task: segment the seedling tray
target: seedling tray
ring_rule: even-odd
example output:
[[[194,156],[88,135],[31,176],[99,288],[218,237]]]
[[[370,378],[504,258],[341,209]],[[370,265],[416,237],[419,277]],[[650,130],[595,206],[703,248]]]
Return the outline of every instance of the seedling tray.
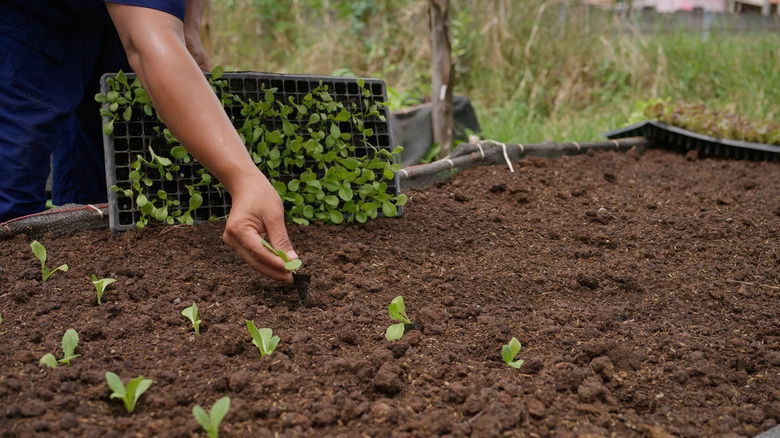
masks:
[[[142,104],[137,104],[132,107],[132,117],[127,122],[121,117],[115,120],[112,135],[104,135],[104,146],[109,205],[109,221],[111,230],[127,230],[135,227],[141,213],[133,197],[110,190],[113,185],[128,186],[130,182],[131,165],[139,155],[148,160],[152,159],[149,146],[157,153],[170,151],[164,135],[155,131],[165,127],[156,117],[146,114]],[[365,102],[371,105],[387,101],[386,86],[382,80],[366,78],[362,80],[369,93],[364,94],[358,78],[350,78],[308,75],[286,75],[251,72],[224,72],[220,78],[229,84],[223,91],[235,95],[244,100],[261,101],[265,93],[264,89],[276,88],[274,95],[277,101],[288,102],[291,97],[298,101],[322,84],[335,101],[351,105],[356,104],[359,110],[365,110]],[[145,175],[153,181],[147,190],[151,194],[163,189],[169,198],[175,200],[186,206],[189,195],[186,185],[193,185],[200,180],[199,170],[204,167],[193,159],[188,163],[178,161],[180,168],[170,181],[153,171]],[[217,189],[210,185],[201,189],[203,204],[191,213],[196,223],[225,216],[230,212],[231,196],[223,189]],[[367,142],[376,148],[391,151],[394,144],[391,131],[388,126],[389,110],[383,105],[378,109],[384,120],[375,116],[365,119],[365,127],[373,130],[373,134]],[[351,122],[340,122],[339,127],[342,133],[351,133],[351,143],[355,148],[350,157],[360,157],[370,154],[369,148],[358,141],[359,136]],[[237,129],[244,124],[246,117],[241,115],[242,104],[235,102],[224,105],[227,114]],[[308,159],[299,172],[283,173],[274,179],[286,183],[297,178],[307,169],[316,165]],[[385,193],[391,196],[400,195],[400,183],[397,175],[391,180],[385,180],[387,187]],[[117,77],[117,73],[108,73],[101,78],[101,93],[107,94],[111,89],[107,81]],[[281,119],[268,118],[263,121],[270,127],[281,129],[283,124]],[[126,74],[131,83],[135,78],[134,74]],[[403,207],[398,207],[398,216],[403,215]],[[391,164],[395,164],[397,158],[393,156]],[[104,124],[111,119],[104,117]]]
[[[610,139],[643,136],[650,142],[651,146],[671,149],[686,153],[691,150],[696,150],[701,157],[709,156],[723,158],[743,159],[761,161],[780,162],[780,146],[731,140],[720,139],[700,134],[653,120],[647,120],[602,134],[602,136]]]

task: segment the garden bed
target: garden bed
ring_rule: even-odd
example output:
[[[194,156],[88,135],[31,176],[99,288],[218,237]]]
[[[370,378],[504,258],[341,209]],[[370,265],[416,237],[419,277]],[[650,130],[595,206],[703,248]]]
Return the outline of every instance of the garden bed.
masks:
[[[1,437],[60,435],[91,436],[196,436],[204,433],[190,412],[195,404],[209,408],[220,396],[231,396],[232,405],[220,429],[224,436],[582,436],[753,436],[780,421],[780,245],[778,241],[780,166],[773,163],[703,159],[652,149],[639,156],[633,153],[597,152],[553,159],[529,158],[518,163],[513,174],[504,165],[471,168],[432,188],[407,190],[410,199],[403,218],[375,220],[363,225],[289,226],[290,234],[313,280],[310,306],[300,306],[297,293],[253,272],[221,241],[223,222],[122,232],[94,231],[39,239],[48,251],[50,269],[66,262],[70,268],[41,283],[41,267],[24,235],[0,244],[0,343],[0,433]],[[105,371],[117,373],[125,382],[140,375],[155,380],[130,416],[119,399],[110,400]],[[408,316],[422,327],[391,343],[384,338],[389,302],[403,294]],[[69,327],[79,332],[78,357],[56,369],[37,364],[47,352],[61,358],[60,340]],[[247,319],[281,337],[277,351],[262,360],[245,327]],[[514,336],[523,343],[521,369],[510,368],[501,360],[501,347]],[[200,309],[202,325],[199,337],[180,312],[195,301]],[[117,279],[97,305],[90,274]]]

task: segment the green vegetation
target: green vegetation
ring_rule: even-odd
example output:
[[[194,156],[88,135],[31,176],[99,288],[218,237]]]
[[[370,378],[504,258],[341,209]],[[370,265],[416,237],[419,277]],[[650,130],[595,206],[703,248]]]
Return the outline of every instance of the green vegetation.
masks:
[[[386,340],[394,340],[401,339],[404,333],[405,328],[405,324],[412,324],[405,312],[405,305],[402,296],[398,296],[393,299],[388,307],[388,310],[390,318],[396,321],[400,321],[401,322],[389,326],[386,331]]]
[[[194,416],[198,422],[208,434],[210,438],[218,438],[218,430],[221,422],[227,413],[230,407],[230,398],[226,396],[221,398],[214,403],[209,413],[207,413],[203,408],[198,405],[194,406],[192,411]]]
[[[62,340],[62,347],[64,354],[63,358],[58,361],[52,354],[46,354],[40,359],[39,363],[54,368],[58,367],[58,362],[68,365],[70,364],[70,360],[80,356],[82,356],[74,353],[78,345],[79,339],[77,332],[73,329],[68,329],[64,334]]]
[[[97,278],[93,273],[91,276],[93,285],[95,285],[96,289],[98,305],[100,305],[102,296],[107,286],[116,281],[116,279],[110,278],[97,279]]]
[[[153,382],[151,379],[144,379],[142,375],[129,381],[126,387],[117,375],[110,371],[105,374],[107,384],[113,392],[110,396],[111,399],[117,398],[122,399],[128,413],[132,413],[140,396],[150,387]]]
[[[629,122],[637,122],[649,119],[658,121],[694,132],[716,138],[768,144],[780,145],[780,123],[773,123],[766,121],[751,121],[731,113],[707,109],[703,104],[699,104],[681,101],[672,103],[667,100],[655,99],[645,102],[636,102],[637,111],[633,114]]]
[[[197,335],[199,335],[199,329],[201,321],[198,314],[198,308],[195,302],[193,302],[192,306],[184,309],[181,314],[186,317],[190,320]]]
[[[64,264],[50,271],[46,266],[47,254],[45,247],[36,240],[34,240],[31,244],[32,249],[37,258],[41,261],[42,269],[42,281],[46,282],[53,273],[59,270],[65,272],[68,270],[68,266]]]
[[[521,345],[517,338],[513,337],[508,344],[503,346],[501,351],[503,360],[511,367],[516,368],[520,368],[524,362],[524,360],[514,360],[514,359],[520,351],[522,346]]]
[[[279,90],[261,85],[262,98],[256,102],[227,92],[227,80],[222,79],[222,67],[215,67],[209,80],[223,105],[240,104],[243,123],[237,130],[255,163],[268,177],[285,204],[285,215],[296,223],[305,225],[312,221],[327,223],[362,222],[378,217],[379,213],[392,218],[407,201],[406,194],[393,195],[387,194],[388,182],[393,180],[401,165],[392,163],[392,157],[403,149],[398,146],[394,150],[378,149],[369,141],[375,134],[371,124],[376,120],[385,120],[382,114],[383,102],[370,102],[371,93],[362,79],[356,82],[363,98],[347,102],[336,101],[326,85],[319,85],[303,96],[289,96],[288,101],[277,100],[275,93]],[[150,194],[149,187],[153,185],[149,172],[158,172],[161,179],[171,181],[181,164],[191,161],[188,153],[163,125],[159,124],[154,130],[165,137],[170,151],[153,150],[149,145],[149,160],[140,155],[130,165],[129,182],[121,182],[110,189],[133,199],[142,216],[135,223],[141,229],[152,219],[172,224],[176,221],[187,224],[193,224],[192,212],[203,204],[200,188],[211,185],[221,192],[222,188],[205,169],[198,170],[201,180],[194,184],[186,186],[189,192],[186,209],[162,189]],[[123,73],[107,81],[111,89],[106,95],[98,94],[95,98],[98,102],[109,103],[109,108],[101,108],[101,114],[110,119],[104,126],[105,132],[113,132],[114,120],[130,120],[134,104],[143,104],[144,113],[149,116],[146,94],[137,78],[131,82]],[[307,159],[315,164],[302,170]],[[342,132],[342,126],[349,126],[351,132]]]
[[[572,1],[548,2],[541,0],[471,0],[451,3],[451,26],[456,95],[467,95],[475,106],[485,138],[512,143],[534,143],[544,141],[589,141],[601,139],[599,134],[625,125],[634,108],[634,102],[658,98],[701,102],[709,108],[736,113],[751,120],[777,120],[780,115],[780,56],[776,33],[712,31],[704,41],[700,28],[675,27],[671,17],[656,15],[654,25],[641,25],[636,17],[627,18]],[[212,62],[234,70],[271,71],[281,73],[327,74],[383,78],[395,93],[389,101],[395,106],[405,98],[430,96],[430,57],[427,2],[415,0],[384,2],[336,2],[321,0],[300,0],[291,5],[268,0],[216,0],[212,2]],[[715,25],[730,18],[716,16]],[[739,27],[734,23],[724,22],[724,27]]]
[[[254,345],[258,347],[261,355],[261,359],[270,354],[274,351],[280,341],[280,337],[272,335],[272,329],[266,328],[257,329],[253,322],[254,321],[246,320],[247,329],[252,337]]]

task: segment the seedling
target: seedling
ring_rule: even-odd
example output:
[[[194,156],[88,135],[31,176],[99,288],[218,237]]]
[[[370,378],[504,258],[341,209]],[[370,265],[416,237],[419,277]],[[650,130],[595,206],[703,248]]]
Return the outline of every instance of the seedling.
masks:
[[[47,253],[45,247],[36,240],[34,240],[31,244],[32,249],[37,258],[41,261],[42,269],[42,281],[46,282],[51,275],[58,270],[65,272],[68,270],[68,266],[64,264],[58,267],[53,270],[49,270],[46,266]]]
[[[75,354],[75,350],[78,344],[79,340],[77,332],[73,329],[68,329],[64,334],[62,340],[62,346],[64,354],[64,357],[58,361],[51,353],[47,354],[42,357],[39,362],[40,364],[44,364],[55,369],[58,365],[58,362],[69,365],[71,359],[82,356],[78,354]]]
[[[401,322],[394,324],[387,328],[386,333],[386,340],[396,340],[401,339],[404,333],[405,324],[412,324],[405,312],[405,305],[402,296],[398,296],[392,300],[388,308],[390,318]]]
[[[111,399],[118,398],[122,399],[128,413],[132,413],[140,396],[153,384],[153,379],[144,379],[142,375],[129,381],[126,388],[119,376],[109,371],[105,375],[109,387],[113,392],[110,396]]]
[[[0,315],[0,324],[3,322],[2,315]]]
[[[105,278],[98,280],[96,276],[93,273],[91,276],[92,282],[95,286],[97,291],[97,296],[98,304],[101,305],[101,298],[107,286],[116,281],[116,279],[110,278]]]
[[[210,438],[218,438],[218,429],[221,422],[227,413],[230,407],[230,398],[226,396],[221,398],[214,403],[209,413],[206,413],[206,411],[198,405],[194,406],[192,413],[198,422],[208,434]]]
[[[285,261],[285,268],[293,273],[302,265],[301,259],[290,260],[286,254],[283,250],[278,250],[274,249],[270,243],[265,240],[261,238],[263,245],[272,252],[281,258]]]
[[[272,354],[281,339],[277,336],[272,336],[272,329],[268,328],[263,328],[258,330],[252,321],[246,320],[247,327],[253,339],[253,344],[258,347],[261,354],[261,359],[267,355]]]
[[[513,337],[508,344],[503,346],[501,351],[504,362],[510,366],[514,368],[520,368],[525,361],[520,359],[515,361],[514,359],[521,349],[521,343],[516,339],[518,338]]]
[[[186,308],[181,312],[183,316],[187,317],[191,322],[197,335],[199,335],[199,328],[201,321],[198,315],[198,307],[194,301],[191,307]]]

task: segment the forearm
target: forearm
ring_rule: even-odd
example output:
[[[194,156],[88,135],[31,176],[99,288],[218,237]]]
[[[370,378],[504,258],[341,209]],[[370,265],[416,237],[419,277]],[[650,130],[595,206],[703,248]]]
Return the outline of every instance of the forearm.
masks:
[[[238,183],[247,178],[256,178],[262,176],[250,159],[244,146],[216,96],[186,47],[184,39],[182,22],[167,14],[152,10],[112,4],[109,9],[125,46],[131,66],[143,84],[165,124],[190,153],[212,173],[232,195]],[[189,1],[187,12],[190,13],[190,3],[202,3],[202,0]]]

